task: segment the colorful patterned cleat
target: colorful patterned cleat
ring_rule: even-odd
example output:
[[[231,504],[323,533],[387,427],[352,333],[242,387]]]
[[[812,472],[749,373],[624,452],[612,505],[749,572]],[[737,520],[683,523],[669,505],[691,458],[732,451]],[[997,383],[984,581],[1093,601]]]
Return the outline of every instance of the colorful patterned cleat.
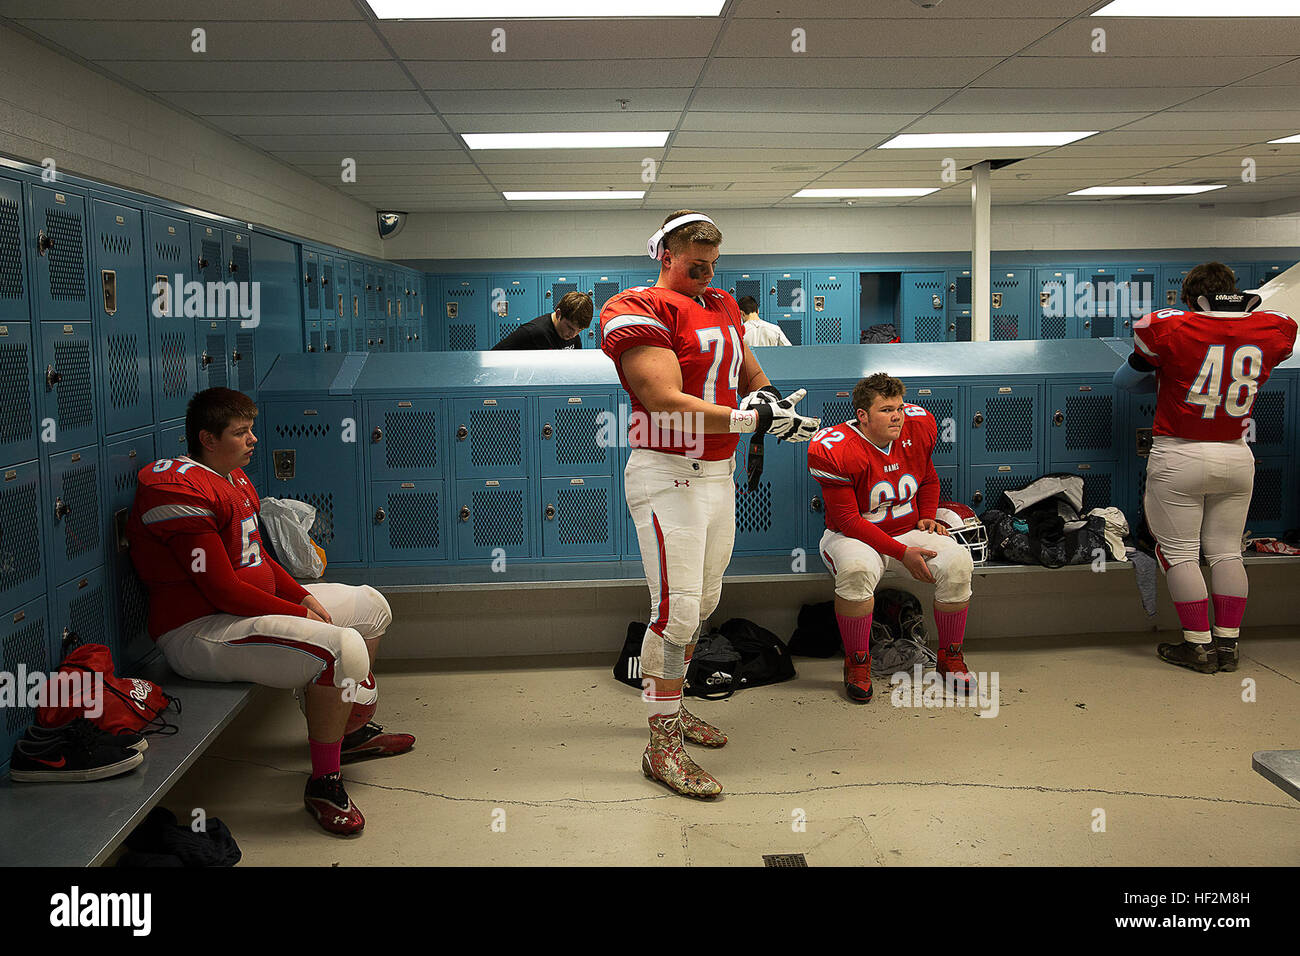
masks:
[[[978,690],[975,675],[968,671],[962,655],[962,644],[953,643],[946,649],[941,648],[938,652],[936,666],[938,673],[944,676],[945,686],[952,686],[956,692],[974,696]]]
[[[304,802],[307,810],[312,814],[323,829],[332,834],[348,836],[359,834],[364,827],[364,817],[349,797],[342,783],[341,774],[336,772],[308,780],[304,794]]]
[[[721,793],[722,788],[718,781],[698,766],[684,750],[682,726],[677,714],[656,716],[650,719],[650,741],[642,757],[642,771],[647,778],[661,782],[679,794],[699,798],[709,798]]]
[[[1160,643],[1157,648],[1158,656],[1166,662],[1191,669],[1203,674],[1212,674],[1219,670],[1219,659],[1215,643],[1196,644],[1185,640],[1179,643]]]
[[[725,733],[707,722],[690,713],[684,706],[680,707],[679,718],[682,728],[684,740],[693,744],[709,747],[720,747],[726,744],[728,739]]]
[[[341,742],[341,761],[345,763],[367,758],[396,755],[410,751],[414,747],[415,738],[409,734],[386,733],[382,726],[370,721],[362,727],[346,735]]]
[[[867,703],[872,699],[873,693],[870,670],[871,664],[869,651],[861,654],[846,652],[844,664],[844,682],[846,692],[850,700],[860,703]]]

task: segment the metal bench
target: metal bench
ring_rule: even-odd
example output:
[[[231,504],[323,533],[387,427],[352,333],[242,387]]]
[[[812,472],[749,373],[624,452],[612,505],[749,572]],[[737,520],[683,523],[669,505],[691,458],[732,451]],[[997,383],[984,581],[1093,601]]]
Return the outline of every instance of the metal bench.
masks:
[[[15,783],[6,776],[0,782],[0,866],[96,866],[102,864],[159,802],[249,701],[256,685],[245,683],[209,683],[184,680],[171,672],[160,656],[133,675],[147,678],[181,701],[183,713],[167,715],[180,729],[174,736],[151,736],[143,763],[125,776],[88,783]]]
[[[1294,798],[1300,801],[1300,750],[1288,751],[1262,751],[1254,753],[1252,759],[1252,768]]]

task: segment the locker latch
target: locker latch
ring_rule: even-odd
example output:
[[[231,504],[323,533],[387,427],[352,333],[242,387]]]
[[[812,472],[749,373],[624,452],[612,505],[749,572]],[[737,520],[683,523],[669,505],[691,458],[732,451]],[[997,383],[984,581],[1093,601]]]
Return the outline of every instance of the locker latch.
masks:
[[[547,504],[545,511],[545,517],[547,521],[553,521],[555,517],[555,508],[553,504]]]
[[[932,296],[932,302],[934,310],[942,310],[943,306],[942,299],[937,293]]]
[[[294,478],[296,473],[296,451],[292,449],[272,450],[273,469],[275,478],[279,480],[290,480]]]
[[[553,435],[553,429],[552,424],[548,423],[543,426],[542,433],[542,437],[545,439],[550,439]]]
[[[213,360],[211,356],[205,350],[200,356],[202,368],[206,368]]]
[[[1153,438],[1153,429],[1150,427],[1136,429],[1136,454],[1140,457],[1148,457],[1152,446]]]
[[[470,510],[468,506],[462,506],[459,513],[459,519],[462,523],[468,521],[470,514]]]
[[[62,374],[56,371],[52,365],[47,365],[45,378],[47,390],[51,389],[62,380]]]
[[[464,441],[468,436],[468,430],[466,426],[462,424],[457,428],[456,437],[458,441]]]
[[[376,523],[381,523],[385,520],[386,514],[383,508],[379,508],[374,515],[374,519]]]
[[[53,248],[54,243],[52,238],[45,233],[42,229],[38,234],[37,248],[39,256],[45,256],[46,252]]]
[[[101,281],[103,293],[103,300],[104,310],[107,315],[112,316],[117,312],[116,293],[116,273],[112,270],[101,270]]]
[[[810,502],[810,509],[814,512],[820,513],[823,508],[823,504],[822,499],[818,496],[814,496]]]
[[[973,427],[980,427],[984,421],[984,417],[982,412],[977,412],[973,419]]]
[[[71,513],[71,507],[60,497],[56,497],[54,511],[55,521]]]
[[[1003,293],[999,292],[992,293],[992,308],[997,309],[1002,309]]]
[[[381,441],[383,437],[383,432],[381,427],[375,427],[371,436],[372,443],[377,443]]]
[[[1065,422],[1065,417],[1062,411],[1058,409],[1055,412],[1052,420],[1055,427],[1061,426]]]

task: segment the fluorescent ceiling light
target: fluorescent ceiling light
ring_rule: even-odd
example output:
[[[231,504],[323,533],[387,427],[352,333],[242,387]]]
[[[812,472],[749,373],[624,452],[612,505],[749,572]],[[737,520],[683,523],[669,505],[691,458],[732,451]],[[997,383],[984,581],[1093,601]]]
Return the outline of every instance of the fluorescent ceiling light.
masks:
[[[953,149],[991,147],[1025,147],[1062,146],[1096,134],[1099,131],[1046,131],[1039,132],[967,133],[901,134],[881,145],[879,149]]]
[[[1268,142],[1271,144],[1289,144],[1300,143],[1300,134],[1270,141]]]
[[[1068,195],[1075,196],[1123,196],[1146,195],[1174,195],[1197,194],[1224,188],[1224,185],[1188,185],[1186,186],[1097,186],[1073,192]]]
[[[645,197],[645,191],[563,191],[541,192],[503,192],[503,196],[506,200],[517,201],[599,200],[639,200]]]
[[[725,0],[481,0],[469,6],[464,3],[447,0],[366,0],[377,19],[450,20],[485,19],[580,18],[604,19],[634,17],[658,18],[671,17],[706,17],[719,15]]]
[[[462,136],[470,150],[543,149],[651,148],[664,146],[669,134],[665,131],[651,132],[579,132],[557,133],[467,133]]]
[[[938,187],[917,187],[915,188],[840,188],[804,189],[795,194],[793,198],[843,198],[866,197],[908,197],[923,196],[938,191]]]
[[[1181,18],[1212,17],[1230,19],[1248,17],[1300,17],[1300,9],[1294,0],[1234,0],[1230,4],[1224,0],[1114,0],[1109,4],[1091,15],[1099,17],[1174,17]]]

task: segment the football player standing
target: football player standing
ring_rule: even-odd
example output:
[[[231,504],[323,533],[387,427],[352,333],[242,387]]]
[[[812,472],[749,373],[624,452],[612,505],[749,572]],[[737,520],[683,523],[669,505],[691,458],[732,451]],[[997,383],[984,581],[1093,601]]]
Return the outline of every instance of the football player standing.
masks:
[[[655,286],[628,289],[608,300],[601,314],[602,348],[614,362],[632,406],[628,440],[633,447],[625,471],[626,499],[636,529],[650,594],[650,621],[643,640],[641,662],[651,737],[642,757],[642,773],[681,794],[704,798],[721,793],[721,785],[684,751],[684,741],[716,747],[727,743],[725,734],[681,707],[683,680],[701,624],[716,608],[735,537],[734,453],[739,434],[771,434],[790,441],[807,441],[820,423],[793,410],[805,393],[800,390],[782,399],[744,342],[744,320],[732,295],[709,286],[723,236],[711,218],[688,209],[672,213],[648,242],[649,255],[661,263]]]
[[[937,669],[958,693],[974,694],[978,688],[962,657],[974,562],[969,548],[953,540],[946,525],[936,518],[941,486],[931,458],[937,439],[937,425],[929,410],[904,402],[905,383],[882,372],[858,381],[852,395],[855,419],[820,430],[809,443],[808,468],[822,489],[826,529],[820,543],[821,556],[834,577],[835,611],[845,649],[844,682],[848,699],[865,704],[872,698],[869,645],[876,585],[886,569],[900,563],[915,580],[935,584],[934,615],[939,637]]]
[[[1144,502],[1146,520],[1157,542],[1156,553],[1183,628],[1184,641],[1157,645],[1161,660],[1203,673],[1237,670],[1239,658],[1238,639],[1248,593],[1248,579],[1241,556],[1242,539],[1253,490],[1254,458],[1245,436],[1258,389],[1293,350],[1297,328],[1294,318],[1279,312],[1254,311],[1259,296],[1238,292],[1232,269],[1212,261],[1192,269],[1183,281],[1182,300],[1187,309],[1164,309],[1145,316],[1134,325],[1134,351],[1115,374],[1115,385],[1134,391],[1158,391]],[[1214,622],[1211,628],[1207,588],[1198,563],[1202,553],[1210,566]]]

